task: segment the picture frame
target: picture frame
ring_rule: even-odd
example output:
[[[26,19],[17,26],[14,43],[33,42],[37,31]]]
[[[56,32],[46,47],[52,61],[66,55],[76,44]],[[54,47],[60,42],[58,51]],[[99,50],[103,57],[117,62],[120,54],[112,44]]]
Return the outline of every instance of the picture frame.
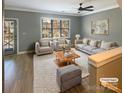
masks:
[[[98,35],[108,35],[109,33],[109,19],[105,19],[101,20],[91,21],[91,34]]]

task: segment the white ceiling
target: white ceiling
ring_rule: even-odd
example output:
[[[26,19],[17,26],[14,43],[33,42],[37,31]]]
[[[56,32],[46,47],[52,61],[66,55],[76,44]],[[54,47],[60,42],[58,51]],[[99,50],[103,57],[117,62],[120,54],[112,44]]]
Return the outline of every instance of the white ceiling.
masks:
[[[86,11],[81,12],[81,15],[92,13],[99,11],[108,9],[118,7],[118,5],[116,1],[117,0],[4,0],[5,2],[4,1],[5,5],[5,9],[23,10],[37,11],[42,12],[50,12],[54,13],[52,12],[67,14],[77,14],[77,8],[79,7],[79,3],[84,1],[84,3],[83,7],[91,5],[95,6],[94,7],[94,11],[92,12],[84,12]]]

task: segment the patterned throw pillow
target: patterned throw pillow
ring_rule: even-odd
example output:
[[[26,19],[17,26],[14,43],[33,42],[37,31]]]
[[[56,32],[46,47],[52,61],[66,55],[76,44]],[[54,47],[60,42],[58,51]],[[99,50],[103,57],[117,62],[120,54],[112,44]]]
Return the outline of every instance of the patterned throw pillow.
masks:
[[[88,44],[88,39],[86,38],[83,39],[83,44]]]
[[[59,39],[58,40],[59,44],[65,44],[65,39],[61,39],[63,38]]]
[[[89,45],[95,47],[96,47],[97,41],[95,40],[90,40]]]
[[[110,49],[112,45],[112,42],[108,42],[102,41],[101,46],[101,48],[106,49]]]
[[[47,41],[42,41],[44,40],[40,41],[40,45],[46,47],[44,46],[49,46],[49,42]]]

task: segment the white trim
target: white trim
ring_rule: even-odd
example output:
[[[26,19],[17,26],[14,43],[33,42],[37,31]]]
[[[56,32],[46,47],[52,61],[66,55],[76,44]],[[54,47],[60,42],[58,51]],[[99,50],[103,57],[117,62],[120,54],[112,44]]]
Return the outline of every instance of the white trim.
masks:
[[[19,54],[23,54],[30,53],[34,53],[34,50],[29,50],[31,51],[23,51],[17,53]]]
[[[106,7],[108,8],[101,9],[91,12],[79,15],[82,16],[88,15],[101,12],[106,11],[112,9],[118,8],[119,6],[117,4],[116,6]]]
[[[17,18],[3,18],[9,20],[14,20],[18,23],[16,24],[17,26],[17,38],[16,36],[17,40],[17,55],[19,52],[19,19]]]
[[[91,12],[83,14],[71,13],[62,12],[58,12],[46,10],[36,10],[23,8],[18,8],[7,6],[6,5],[4,9],[9,10],[14,10],[21,11],[34,12],[40,13],[53,14],[62,15],[75,16],[83,16],[92,14],[104,11],[112,9],[117,8],[120,6],[118,5],[114,5],[116,6],[112,6],[105,8],[96,10],[96,11]]]
[[[23,8],[18,8],[7,6],[6,5],[4,9],[9,10],[14,10],[21,11],[34,12],[42,13],[51,14],[63,15],[74,16],[80,16],[80,14],[74,13],[69,13],[63,12],[59,12],[47,10],[36,10]]]

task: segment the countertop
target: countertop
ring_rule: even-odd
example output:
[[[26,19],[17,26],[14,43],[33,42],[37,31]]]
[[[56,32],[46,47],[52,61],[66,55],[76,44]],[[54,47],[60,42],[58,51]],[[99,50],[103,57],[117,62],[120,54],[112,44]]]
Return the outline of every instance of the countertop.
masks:
[[[111,62],[111,61],[116,59],[122,56],[122,49],[123,48],[120,47],[116,48],[106,51],[96,54],[92,55],[88,57],[89,59],[89,63],[95,66],[95,67],[99,67],[108,63]]]

